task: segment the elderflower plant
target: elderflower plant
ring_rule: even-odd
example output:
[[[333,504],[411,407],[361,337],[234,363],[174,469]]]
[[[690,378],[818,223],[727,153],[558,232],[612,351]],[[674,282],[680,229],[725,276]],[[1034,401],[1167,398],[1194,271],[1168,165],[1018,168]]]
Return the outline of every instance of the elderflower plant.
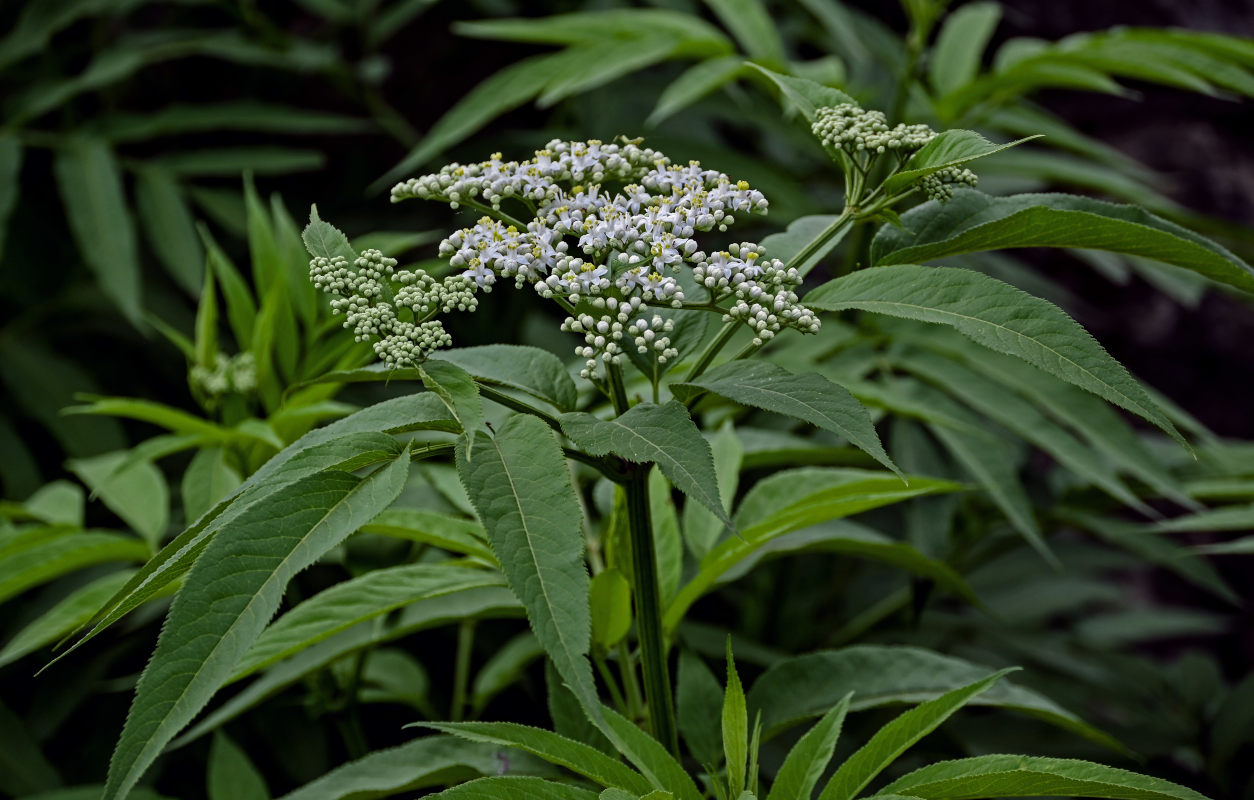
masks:
[[[627,346],[664,362],[678,355],[669,336],[672,323],[649,309],[699,307],[748,324],[758,346],[787,327],[810,333],[819,330],[819,319],[797,299],[802,276],[752,242],[733,243],[726,250],[706,253],[695,238],[698,232],[729,229],[738,214],[765,213],[769,204],[761,192],[695,162],[675,165],[662,153],[626,139],[616,143],[552,141],[526,161],[505,161],[499,153],[478,164],[450,164],[436,173],[399,183],[391,192],[393,202],[416,198],[479,209],[485,213],[474,225],[455,232],[441,243],[439,253],[462,272],[438,282],[422,271],[394,272],[395,261],[373,250],[362,254],[351,269],[345,258],[314,258],[310,275],[317,287],[338,297],[331,303],[360,340],[374,339],[376,353],[390,367],[414,366],[451,341],[436,315],[454,310],[474,310],[476,291],[490,292],[498,280],[512,279],[518,288],[530,285],[542,297],[556,301],[568,312],[561,329],[584,336],[575,353],[588,360],[582,374],[592,378],[601,366],[621,363]],[[679,275],[684,268],[711,296],[700,304],[688,304]],[[516,218],[502,209],[508,199],[527,211],[528,220]]]

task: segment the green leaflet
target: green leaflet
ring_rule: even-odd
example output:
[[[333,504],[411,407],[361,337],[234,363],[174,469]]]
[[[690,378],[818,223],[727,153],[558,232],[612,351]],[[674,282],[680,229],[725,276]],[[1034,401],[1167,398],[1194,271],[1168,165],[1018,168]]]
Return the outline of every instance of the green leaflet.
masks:
[[[518,681],[530,664],[545,655],[544,649],[530,630],[524,630],[500,647],[479,669],[475,676],[471,691],[472,716],[477,717],[485,709],[492,698]]]
[[[885,787],[881,794],[895,793],[933,800],[961,800],[992,797],[1057,796],[1112,798],[1123,800],[1205,800],[1204,796],[1192,790],[1161,779],[1080,760],[1006,755],[990,755],[936,763],[910,773]]]
[[[0,603],[30,589],[66,574],[92,565],[120,561],[139,562],[146,558],[149,552],[146,544],[131,536],[103,532],[85,531],[64,526],[39,526],[6,537],[0,545]]]
[[[910,157],[903,170],[892,175],[883,182],[883,189],[886,195],[892,195],[910,186],[922,178],[947,168],[956,167],[1016,146],[1039,136],[1032,136],[1004,144],[994,144],[977,132],[958,129],[950,129],[940,133]]]
[[[743,448],[735,430],[727,423],[723,429],[709,439],[711,448],[719,491],[728,512],[736,493],[743,456]],[[683,510],[683,538],[695,558],[701,559],[714,547],[726,529],[724,523],[701,505],[694,503],[686,503]],[[683,560],[681,551],[674,560],[674,583],[669,592],[663,592],[663,600],[667,600],[677,587]],[[654,521],[655,533],[668,523],[659,522],[658,514],[651,517]],[[663,558],[662,549],[659,545],[659,569],[665,569],[669,566]],[[669,485],[667,485],[665,499],[669,497]]]
[[[184,474],[181,486],[185,519],[197,520],[242,484],[242,477],[228,461],[226,450],[219,446],[198,449]]]
[[[720,497],[710,447],[682,404],[672,401],[662,405],[643,403],[636,405],[614,420],[605,421],[583,412],[563,414],[560,418],[563,433],[583,449],[594,455],[602,456],[613,453],[635,463],[656,463],[668,480],[677,488],[706,507],[728,526],[732,525]]]
[[[583,776],[604,787],[617,787],[640,794],[650,791],[651,786],[645,778],[619,761],[585,744],[544,729],[513,723],[494,723],[472,722],[450,723],[433,722],[415,724],[472,741],[505,746],[516,747]]]
[[[227,256],[216,244],[209,235],[207,227],[202,225],[199,229],[207,251],[207,271],[212,273],[221,288],[226,307],[227,318],[236,341],[240,347],[246,347],[252,342],[257,313],[256,303],[249,288],[237,269]]]
[[[634,9],[611,9],[551,15],[540,18],[513,18],[480,20],[456,23],[454,30],[460,35],[475,38],[564,45],[585,43],[595,39],[641,37],[641,31],[652,31],[686,41],[692,52],[713,55],[731,52],[731,44],[719,29],[695,15],[666,9]]]
[[[1242,532],[1254,529],[1254,503],[1231,506],[1207,510],[1161,522],[1154,525],[1149,530],[1156,533],[1166,533],[1208,531],[1233,531]]]
[[[566,52],[583,67],[553,77],[545,85],[536,102],[537,107],[547,108],[568,97],[597,87],[672,57],[680,47],[680,42],[669,36],[656,34],[627,40],[601,39],[569,48]]]
[[[679,732],[692,755],[701,764],[713,768],[722,754],[720,722],[711,712],[722,701],[722,690],[714,674],[699,656],[688,650],[682,650],[679,655],[678,676],[676,688],[676,707]]]
[[[342,658],[428,628],[487,617],[496,618],[522,616],[522,608],[509,590],[503,587],[490,587],[463,591],[419,601],[400,611],[397,620],[381,624],[371,620],[344,631],[275,665],[200,721],[170,745],[171,749],[177,748],[215,729],[296,682]]]
[[[998,671],[972,684],[956,689],[905,712],[879,730],[867,743],[844,762],[832,777],[820,795],[818,800],[851,800],[872,780],[912,745],[932,731],[974,697],[987,690],[1002,677],[1016,668]]]
[[[204,250],[195,227],[195,221],[178,181],[168,171],[157,168],[145,168],[137,171],[135,187],[137,210],[148,242],[172,279],[190,295],[195,296],[202,286],[205,263]]]
[[[562,411],[572,410],[577,402],[577,389],[561,359],[549,352],[536,347],[502,344],[457,348],[441,352],[433,361],[447,361],[459,367],[485,384],[521,392],[550,404]]]
[[[487,531],[488,538],[512,590],[527,610],[533,630],[562,677],[594,721],[600,708],[589,660],[591,625],[588,598],[590,580],[584,560],[584,541],[581,510],[569,477],[570,473],[553,432],[538,419],[529,415],[515,415],[504,423],[495,437],[476,432],[478,456],[472,461],[467,458],[464,444],[457,447],[457,471]]]
[[[620,753],[642,773],[655,788],[673,792],[679,800],[701,800],[702,795],[685,769],[666,749],[663,745],[632,722],[608,707],[602,707],[607,728],[614,734],[614,742]]]
[[[441,513],[415,509],[391,508],[382,513],[361,529],[363,533],[382,535],[430,544],[454,552],[473,556],[495,566],[497,560],[489,548],[483,526],[474,521]]]
[[[396,499],[408,478],[410,455],[408,450],[364,479],[336,471],[319,472],[296,482],[268,497],[266,503],[248,508],[205,547],[206,557],[195,562],[185,581],[195,591],[179,592],[149,665],[140,680],[132,707],[113,757],[103,797],[112,800],[124,796],[178,732],[200,711],[236,667],[245,649],[260,635],[266,621],[277,609],[288,581]]]
[[[497,775],[503,770],[513,772],[530,766],[520,752],[502,751],[499,746],[479,744],[444,736],[419,739],[397,747],[377,751],[357,760],[342,765],[311,782],[283,796],[281,800],[341,800],[347,798],[376,797],[416,791],[427,787],[444,785],[464,777],[466,773],[482,775]]]
[[[205,132],[214,133],[229,130],[237,130],[295,134],[332,134],[366,132],[372,127],[369,120],[311,109],[245,100],[215,103],[171,104],[150,113],[140,114],[114,113],[100,120],[97,130],[105,138],[114,143],[127,143],[160,137]]]
[[[632,618],[631,586],[619,569],[611,567],[600,572],[591,581],[589,599],[593,642],[600,648],[607,650],[622,640],[630,630]]]
[[[778,661],[757,679],[748,694],[749,708],[762,713],[763,738],[771,738],[795,724],[818,715],[838,704],[846,691],[855,692],[850,708],[855,711],[884,705],[923,702],[970,683],[988,674],[988,668],[965,660],[919,648],[904,646],[858,645],[832,650],[819,651]],[[973,704],[999,707],[1030,715],[1120,752],[1128,752],[1119,742],[1037,692],[1003,681],[971,700]]]
[[[750,57],[781,66],[787,62],[787,55],[776,25],[761,0],[704,0],[725,27],[730,30],[742,48]]]
[[[1247,291],[1254,291],[1254,269],[1226,249],[1200,235],[1135,206],[1115,204],[1081,196],[1050,193],[994,197],[970,190],[961,190],[947,203],[926,202],[902,215],[903,229],[885,225],[876,235],[872,245],[872,262],[878,265],[917,263],[969,252],[1024,247],[1071,247],[1095,249],[1137,255],[1192,270],[1218,282]]]
[[[344,258],[351,264],[356,260],[357,254],[344,234],[337,228],[322,220],[318,214],[317,207],[313,204],[310,211],[310,220],[301,235],[304,244],[310,255],[316,258],[325,258],[329,260],[338,257]]]
[[[662,91],[654,108],[647,119],[646,124],[655,126],[738,77],[744,69],[744,62],[741,57],[735,55],[712,58],[702,61],[685,71]]]
[[[438,396],[461,426],[462,430],[467,436],[467,458],[470,458],[474,435],[484,426],[484,413],[479,391],[472,377],[464,370],[449,361],[429,360],[419,366],[419,372],[425,387]]]
[[[901,472],[884,451],[866,408],[843,387],[816,373],[796,374],[766,361],[732,361],[710,370],[698,380],[691,383],[672,384],[671,388],[679,399],[685,400],[702,390],[715,393],[737,402],[797,418],[843,437],[900,476]]]
[[[782,94],[790,100],[795,107],[799,109],[808,121],[813,122],[816,110],[821,107],[831,107],[843,104],[856,104],[855,100],[843,92],[807,79],[781,74],[754,63],[747,62],[747,65],[759,71],[778,87]]]
[[[928,73],[931,84],[939,95],[944,95],[970,82],[978,72],[983,52],[1001,17],[1001,7],[992,1],[965,4],[946,17],[931,51],[928,62]]]
[[[681,589],[664,613],[664,625],[668,631],[673,631],[691,605],[742,563],[753,558],[773,541],[790,533],[856,513],[922,495],[959,489],[959,485],[933,479],[911,476],[907,487],[895,476],[864,470],[825,470],[814,469],[781,473],[771,478],[770,486],[780,489],[776,497],[762,505],[775,511],[757,521],[744,513],[744,507],[754,505],[748,495],[736,519],[742,526],[740,535],[730,537],[717,546],[700,562],[697,574]],[[911,547],[870,531],[840,530],[834,534],[820,529],[828,548],[884,559],[899,566],[925,573],[950,589],[974,599],[959,577],[946,567],[923,556]],[[763,498],[767,491],[755,486],[755,491]],[[809,473],[801,480],[796,473]]]
[[[210,750],[206,786],[209,800],[270,800],[270,795],[264,779],[242,749],[219,731],[214,737]]]
[[[129,578],[134,570],[122,570],[100,577],[74,592],[20,630],[8,641],[0,652],[0,668],[57,641],[87,621]]]
[[[95,139],[77,139],[69,147],[58,151],[54,163],[55,174],[70,227],[83,258],[94,273],[101,289],[133,324],[140,324],[142,316],[140,270],[134,226],[124,192],[120,168],[115,155],[106,143]]]
[[[163,473],[147,460],[127,464],[126,452],[114,452],[86,459],[74,459],[66,465],[115,513],[156,550],[168,524],[169,490]]]
[[[976,342],[998,352],[1019,357],[1046,372],[1085,389],[1150,421],[1188,448],[1187,443],[1164,412],[1139,383],[1082,328],[1056,306],[979,273],[955,268],[897,265],[859,271],[820,286],[804,297],[805,305],[831,311],[854,309],[948,325]]]
[[[336,584],[301,603],[269,625],[241,658],[230,678],[232,682],[322,641],[363,621],[381,616],[418,601],[473,588],[504,585],[500,573],[447,563],[411,564],[373,570],[355,578]]]
[[[793,746],[776,776],[766,800],[811,800],[813,790],[833,755],[853,693],[849,692],[837,703]]]
[[[746,760],[748,756],[748,716],[744,691],[734,665],[730,638],[728,638],[726,663],[727,671],[726,687],[722,707],[721,725],[725,765],[730,796],[737,798],[746,787]]]

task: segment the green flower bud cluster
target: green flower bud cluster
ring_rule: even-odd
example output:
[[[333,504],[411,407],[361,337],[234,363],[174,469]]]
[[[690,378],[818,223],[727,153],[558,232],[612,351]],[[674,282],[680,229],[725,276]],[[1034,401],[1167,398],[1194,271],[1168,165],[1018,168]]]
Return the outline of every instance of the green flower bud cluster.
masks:
[[[973,188],[978,184],[978,178],[975,173],[968,169],[955,167],[949,167],[924,177],[920,180],[920,184],[929,199],[944,202],[952,198],[955,192],[955,185],[963,185]]]
[[[206,395],[216,398],[230,393],[247,394],[255,390],[257,385],[256,364],[254,356],[247,351],[232,357],[220,352],[215,355],[213,368],[202,365],[193,366],[189,375],[191,383]]]
[[[938,135],[931,128],[923,124],[888,126],[886,115],[879,111],[865,110],[853,104],[843,104],[836,106],[817,109],[812,131],[825,147],[841,149],[853,154],[864,152],[880,154],[890,151],[911,155]]]
[[[333,314],[345,314],[344,327],[353,331],[357,341],[374,341],[373,348],[380,359],[389,367],[412,367],[424,361],[436,349],[450,345],[452,340],[440,321],[433,318],[440,313],[474,310],[477,306],[474,280],[458,275],[438,281],[422,270],[395,273],[396,260],[385,257],[379,250],[367,250],[362,253],[351,267],[343,256],[313,258],[310,263],[310,278],[315,287],[336,297],[330,303]]]

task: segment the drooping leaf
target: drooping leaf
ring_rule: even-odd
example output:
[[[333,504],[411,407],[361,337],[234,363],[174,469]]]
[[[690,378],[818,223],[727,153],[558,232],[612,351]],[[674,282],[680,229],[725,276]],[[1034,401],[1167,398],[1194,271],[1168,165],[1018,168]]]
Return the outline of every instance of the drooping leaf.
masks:
[[[148,556],[148,547],[135,537],[105,532],[79,530],[63,526],[36,526],[14,532],[0,540],[0,603],[60,576],[92,565],[115,562],[141,562]]]
[[[831,760],[853,693],[849,692],[831,708],[790,750],[771,787],[765,800],[809,800],[813,795],[813,790]]]
[[[563,433],[589,453],[602,456],[613,453],[635,463],[656,463],[671,483],[690,497],[701,503],[727,525],[732,526],[720,498],[710,447],[682,404],[672,401],[662,405],[639,403],[614,420],[605,421],[583,412],[563,414],[560,418]]]
[[[538,108],[547,108],[566,98],[608,83],[672,57],[681,47],[679,40],[663,35],[653,35],[627,40],[602,39],[583,45],[569,48],[565,53],[582,68],[569,70],[554,76],[546,83],[536,102]]]
[[[645,123],[655,126],[736,78],[744,69],[743,59],[738,56],[723,56],[705,60],[688,69],[664,89]]]
[[[304,601],[270,624],[240,659],[230,678],[234,681],[318,643],[361,622],[381,616],[421,600],[475,588],[505,585],[500,573],[443,563],[431,564],[420,563],[377,569],[335,585]]]
[[[72,593],[16,633],[0,651],[0,668],[53,643],[87,621],[129,578],[134,570],[120,570],[101,577]]]
[[[796,108],[801,111],[808,121],[813,122],[817,108],[837,106],[843,104],[856,104],[855,100],[843,92],[807,79],[781,74],[754,63],[746,64],[764,74]]]
[[[122,182],[121,173],[116,157],[107,144],[97,139],[79,138],[57,153],[54,163],[54,171],[71,230],[83,259],[92,270],[102,291],[132,323],[139,323],[142,316],[140,271],[134,226]]]
[[[818,309],[835,311],[855,308],[876,313],[951,326],[969,338],[990,349],[1023,359],[1044,371],[1087,390],[1150,421],[1184,445],[1188,446],[1169,418],[1142,386],[1079,325],[1055,306],[987,276],[966,269],[897,265],[859,271],[822,285],[805,296],[803,303]]]
[[[1057,796],[1112,798],[1119,800],[1204,800],[1204,795],[1165,780],[1080,760],[1007,755],[989,755],[936,763],[910,773],[886,786],[881,792],[900,794],[932,800],[961,800],[992,797]]]
[[[872,262],[881,265],[925,262],[963,253],[1024,247],[1062,247],[1085,248],[1137,255],[1194,271],[1210,279],[1247,291],[1254,291],[1254,269],[1225,248],[1185,228],[1134,206],[1116,204],[1085,197],[1052,193],[995,197],[971,190],[959,190],[948,203],[927,202],[902,215],[903,228],[884,227],[877,233],[872,246]]]
[[[502,425],[494,438],[477,432],[477,457],[468,461],[463,445],[457,449],[457,470],[486,530],[493,549],[512,590],[527,609],[531,626],[568,686],[594,721],[600,707],[589,661],[591,623],[588,603],[589,579],[584,557],[582,516],[564,458],[552,430],[531,415],[515,415]]]
[[[843,762],[820,794],[820,800],[851,800],[872,780],[912,745],[934,730],[950,716],[975,697],[988,689],[1012,669],[1006,669],[992,674],[981,680],[948,692],[933,700],[928,701],[904,713],[877,731],[865,745]]]
[[[195,590],[178,594],[152,658],[137,687],[136,696],[112,760],[104,796],[110,800],[124,796],[175,735],[201,710],[230,674],[278,606],[287,582],[392,502],[400,492],[408,476],[409,453],[406,449],[398,458],[363,479],[335,470],[317,473],[273,494],[263,506],[252,507],[207,544],[204,559],[198,559],[188,573],[187,584]],[[239,570],[238,564],[249,564],[249,570]]]
[[[817,651],[777,662],[758,678],[748,694],[749,709],[762,712],[764,738],[770,738],[798,722],[823,714],[840,702],[846,691],[855,693],[849,708],[854,711],[885,705],[922,702],[969,684],[988,672],[988,668],[955,657],[909,646],[857,645],[834,650]],[[971,700],[972,704],[998,707],[1029,715],[1113,749],[1127,752],[1116,740],[1038,693],[1007,681],[995,685]]]
[[[899,475],[900,471],[884,451],[868,412],[845,388],[816,373],[797,374],[765,361],[732,361],[708,371],[698,381],[670,385],[672,390],[682,401],[703,390],[715,393],[740,403],[794,417],[841,436]]]
[[[472,722],[450,723],[433,722],[415,724],[472,741],[517,748],[581,775],[604,787],[615,787],[629,790],[637,794],[650,791],[650,784],[644,777],[612,758],[590,746],[544,729],[513,723],[494,723]]]
[[[474,521],[445,514],[414,509],[393,508],[385,511],[362,528],[362,532],[400,538],[432,545],[454,552],[470,555],[492,564],[497,564],[488,544],[483,526]]]
[[[487,384],[524,393],[550,404],[562,411],[572,410],[577,402],[577,389],[564,364],[553,353],[534,347],[515,345],[498,344],[453,349],[441,352],[435,360],[448,361]]]

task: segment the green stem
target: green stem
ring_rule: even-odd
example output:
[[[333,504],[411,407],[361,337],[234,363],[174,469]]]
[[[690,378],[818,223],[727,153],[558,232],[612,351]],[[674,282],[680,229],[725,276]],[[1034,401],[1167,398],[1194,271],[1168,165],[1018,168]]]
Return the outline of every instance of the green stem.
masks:
[[[617,416],[626,412],[630,407],[620,366],[616,364],[606,364],[607,379],[611,392],[611,399]]]
[[[652,733],[673,755],[678,755],[678,742],[674,708],[661,619],[661,600],[648,494],[648,466],[639,466],[633,469],[625,488],[631,541],[633,588],[635,598],[637,631],[639,640],[645,693]]]
[[[454,678],[454,682],[450,716],[452,721],[457,722],[461,721],[464,717],[466,706],[469,675],[475,628],[475,620],[471,619],[464,621],[459,625]]]
[[[625,640],[619,643],[617,647],[619,668],[626,694],[630,718],[636,721],[642,721],[644,716],[643,708],[644,704],[639,685],[635,672],[634,662]]]
[[[552,415],[523,401],[517,399],[481,381],[476,381],[481,396],[513,410],[536,416],[557,432],[561,432],[560,422]]]
[[[847,230],[852,226],[858,213],[855,208],[847,205],[837,217],[820,235],[810,242],[790,260],[787,266],[798,268],[829,244],[832,240],[844,235]]]
[[[617,710],[627,715],[631,714],[632,710],[627,704],[612,673],[609,669],[601,649],[597,648],[593,655],[593,659],[598,671],[607,687]]]
[[[724,346],[728,343],[735,334],[740,324],[737,320],[728,320],[724,325],[715,339],[710,342],[699,356],[697,361],[690,370],[685,378],[685,382],[691,382],[701,375],[710,365]]]

